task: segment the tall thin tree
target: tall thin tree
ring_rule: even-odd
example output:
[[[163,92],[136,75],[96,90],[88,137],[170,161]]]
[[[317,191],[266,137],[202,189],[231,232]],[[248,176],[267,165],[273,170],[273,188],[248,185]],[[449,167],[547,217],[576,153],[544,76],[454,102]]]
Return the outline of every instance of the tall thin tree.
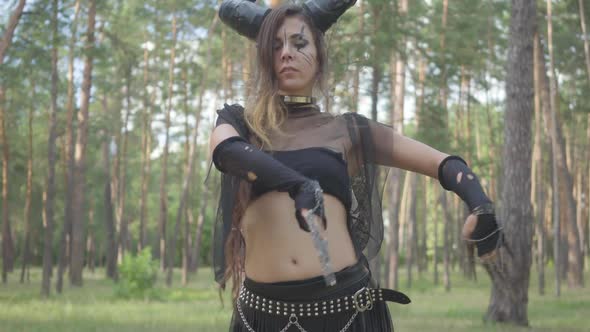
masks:
[[[71,26],[71,36],[69,41],[67,98],[66,105],[66,121],[64,149],[65,177],[64,214],[63,224],[58,255],[58,271],[56,285],[56,292],[61,293],[63,286],[63,275],[66,267],[69,263],[67,260],[67,252],[71,253],[71,241],[72,207],[73,174],[74,166],[74,120],[75,116],[74,95],[74,71],[75,45],[77,34],[78,19],[80,10],[80,1],[76,0],[74,16]]]
[[[78,125],[76,133],[74,178],[74,184],[72,202],[72,241],[71,264],[71,283],[75,286],[82,286],[83,281],[82,272],[84,263],[85,243],[85,209],[86,185],[85,181],[86,173],[86,150],[88,137],[89,117],[89,107],[92,79],[95,20],[96,14],[96,0],[90,0],[88,11],[88,24],[86,38],[84,67],[82,87],[80,97],[80,109],[78,113]]]
[[[29,251],[30,245],[30,229],[32,189],[33,173],[33,126],[34,108],[35,92],[36,88],[34,80],[31,77],[30,82],[31,92],[32,96],[31,97],[28,118],[28,136],[27,141],[28,145],[27,148],[28,152],[27,167],[26,194],[24,212],[24,237],[22,253],[22,264],[20,282],[24,283],[26,273],[28,270]]]
[[[58,16],[59,0],[54,0],[52,8],[53,15],[52,22],[53,42],[52,55],[51,94],[51,102],[49,118],[48,157],[48,171],[46,183],[45,216],[44,248],[43,255],[43,271],[41,291],[42,296],[47,297],[50,295],[52,269],[53,265],[52,259],[54,214],[54,203],[56,189],[55,182],[56,146],[57,105],[58,85],[58,70],[57,66],[58,58]]]
[[[171,113],[173,96],[174,78],[175,57],[177,33],[177,24],[176,15],[172,14],[172,42],[170,54],[168,90],[168,98],[165,115],[165,136],[164,149],[162,159],[160,185],[160,205],[159,228],[158,232],[161,264],[162,271],[166,269],[167,264],[174,264],[174,262],[166,262],[168,247],[167,249],[166,233],[168,206],[167,178],[168,172],[169,144],[170,137]]]
[[[7,274],[12,268],[14,256],[14,247],[9,217],[8,191],[9,147],[6,132],[6,111],[4,107],[5,92],[3,82],[0,82],[0,138],[2,142],[2,234],[2,252],[3,256],[2,273],[3,284],[7,282]],[[0,66],[3,64],[6,53],[12,42],[14,32],[22,15],[26,1],[20,0],[10,17],[5,31],[0,42]]]
[[[508,59],[506,71],[506,106],[504,128],[503,164],[504,168],[502,191],[502,208],[499,214],[499,220],[503,221],[506,246],[500,249],[499,255],[505,259],[496,259],[497,264],[484,264],[492,279],[492,292],[487,312],[486,319],[501,322],[510,322],[520,325],[529,325],[527,311],[530,268],[532,262],[531,253],[533,221],[530,198],[531,132],[531,123],[533,112],[533,38],[535,30],[536,10],[535,0],[512,0],[508,46]]]
[[[562,131],[557,114],[559,109],[558,104],[558,84],[556,75],[555,58],[553,50],[552,33],[552,5],[551,0],[547,0],[547,42],[549,54],[550,92],[551,113],[552,119],[551,136],[554,141],[553,152],[559,171],[559,175],[561,182],[561,187],[554,189],[560,192],[562,188],[565,201],[565,207],[567,228],[568,258],[568,283],[570,286],[577,287],[583,286],[583,282],[582,257],[580,249],[580,240],[576,222],[576,214],[575,201],[573,197],[573,183],[572,174],[568,168],[566,157],[566,148]]]

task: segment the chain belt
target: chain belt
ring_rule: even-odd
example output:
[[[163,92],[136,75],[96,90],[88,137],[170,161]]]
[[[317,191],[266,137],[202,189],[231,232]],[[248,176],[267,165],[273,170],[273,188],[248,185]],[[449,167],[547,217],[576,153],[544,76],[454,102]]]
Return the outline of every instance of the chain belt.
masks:
[[[410,303],[410,299],[403,293],[387,289],[363,287],[352,295],[329,300],[310,302],[294,302],[280,301],[268,299],[253,293],[243,286],[236,303],[238,312],[246,328],[251,332],[256,332],[247,322],[241,306],[243,304],[247,307],[255,309],[271,315],[284,316],[289,318],[289,323],[279,332],[285,332],[291,325],[295,325],[301,332],[307,332],[299,323],[298,319],[306,317],[318,317],[335,314],[348,311],[355,311],[347,323],[339,332],[345,332],[350,326],[359,313],[372,309],[375,301],[389,301],[404,304]]]

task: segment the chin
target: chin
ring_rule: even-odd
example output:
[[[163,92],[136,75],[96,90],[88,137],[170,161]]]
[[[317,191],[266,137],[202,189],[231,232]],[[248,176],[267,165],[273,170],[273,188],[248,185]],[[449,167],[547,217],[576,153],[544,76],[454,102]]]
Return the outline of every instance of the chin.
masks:
[[[304,85],[285,84],[287,85],[281,85],[279,86],[279,90],[287,95],[296,95],[300,96],[307,95],[311,94],[311,92],[307,93],[308,90],[305,85]]]

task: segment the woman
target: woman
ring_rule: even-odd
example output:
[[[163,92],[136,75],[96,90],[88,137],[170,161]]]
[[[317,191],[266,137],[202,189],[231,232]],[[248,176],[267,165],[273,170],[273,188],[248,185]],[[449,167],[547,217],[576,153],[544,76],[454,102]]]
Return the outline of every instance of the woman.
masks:
[[[286,5],[270,10],[246,1],[229,0],[221,4],[220,17],[239,32],[257,42],[257,69],[252,94],[248,98],[245,109],[238,105],[228,106],[218,112],[219,118],[210,140],[213,162],[222,173],[222,189],[215,235],[215,278],[224,286],[227,279],[232,278],[236,299],[230,331],[393,331],[386,301],[408,304],[410,299],[400,292],[378,288],[371,278],[367,262],[378,253],[383,236],[380,197],[375,180],[376,169],[379,165],[407,169],[439,179],[444,188],[456,192],[467,204],[472,212],[465,231],[467,238],[476,241],[479,257],[492,254],[501,240],[490,199],[486,197],[476,177],[461,158],[447,155],[423,144],[395,133],[391,128],[357,114],[332,115],[321,111],[312,96],[322,89],[327,71],[327,62],[323,34],[354,1],[345,3],[327,0],[309,1],[302,6]],[[321,228],[318,238],[314,229]]]

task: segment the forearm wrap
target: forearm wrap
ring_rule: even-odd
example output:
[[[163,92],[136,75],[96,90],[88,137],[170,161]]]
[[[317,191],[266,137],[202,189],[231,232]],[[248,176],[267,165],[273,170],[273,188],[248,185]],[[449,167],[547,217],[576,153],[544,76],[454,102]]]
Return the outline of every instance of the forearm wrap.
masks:
[[[440,163],[438,170],[439,182],[444,189],[455,192],[468,206],[470,211],[473,213],[477,208],[482,206],[485,204],[491,204],[491,200],[486,195],[477,177],[467,165],[467,163],[461,158],[457,156],[449,156]]]

